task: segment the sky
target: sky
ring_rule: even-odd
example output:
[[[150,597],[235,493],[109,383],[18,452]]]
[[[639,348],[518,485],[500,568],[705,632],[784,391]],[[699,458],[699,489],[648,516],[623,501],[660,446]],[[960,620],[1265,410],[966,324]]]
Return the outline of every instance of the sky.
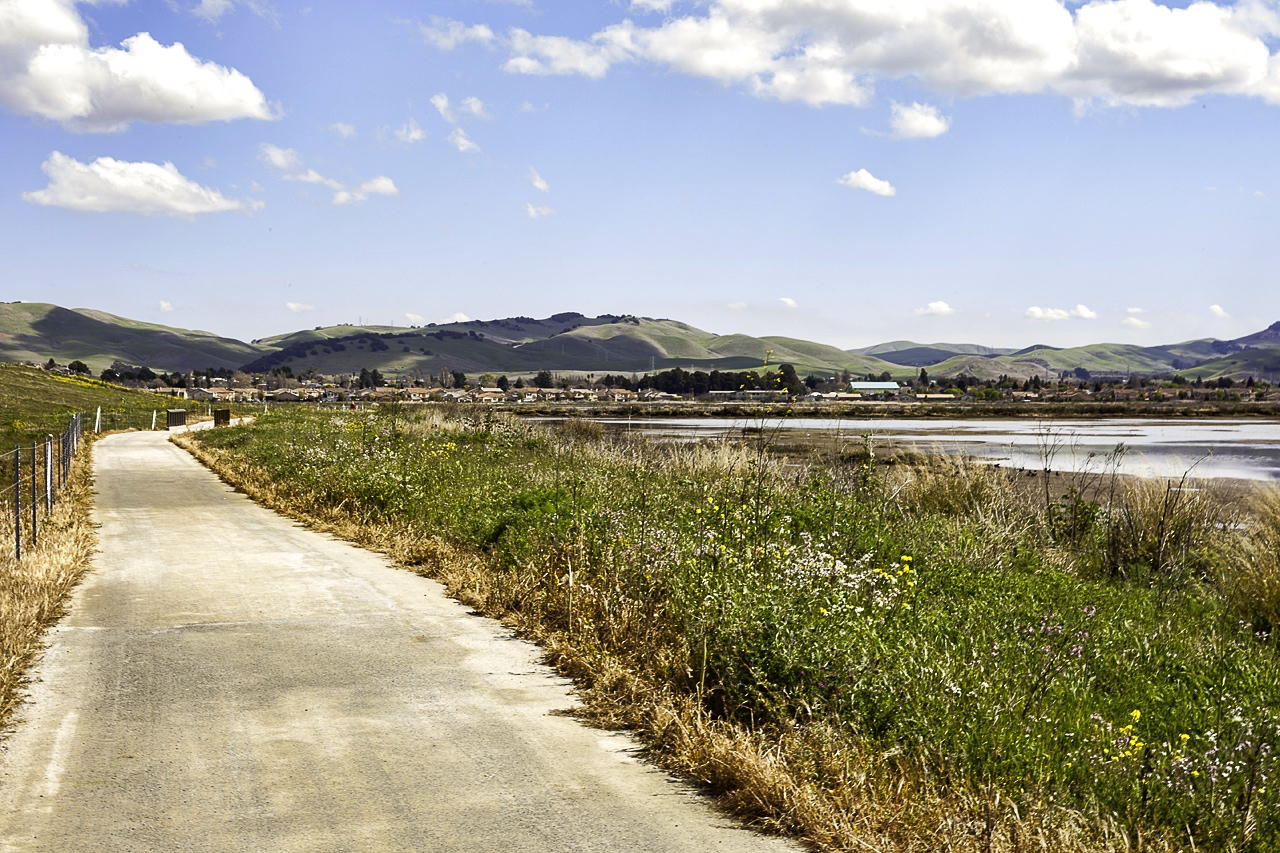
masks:
[[[788,335],[850,348],[899,339],[1012,346],[1121,342],[1147,345],[1250,334],[1280,320],[1280,0],[1157,3],[1152,0],[469,0],[332,2],[268,0],[0,0],[0,298],[101,309],[134,319],[250,339],[339,322],[406,325],[575,311],[673,318],[719,334]]]

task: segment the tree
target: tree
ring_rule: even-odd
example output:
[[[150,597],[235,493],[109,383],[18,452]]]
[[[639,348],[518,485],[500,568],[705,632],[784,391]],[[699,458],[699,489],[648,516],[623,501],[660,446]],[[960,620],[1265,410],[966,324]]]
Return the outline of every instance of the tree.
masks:
[[[54,358],[50,357],[43,368],[47,370],[52,370],[56,368],[57,364]]]
[[[117,372],[111,368],[107,368],[102,371],[100,375],[100,379],[105,382],[112,383],[119,383],[120,378]]]
[[[496,387],[505,392],[509,390],[509,381],[506,375],[500,375],[496,381]]]
[[[927,388],[929,385],[929,376],[927,371],[923,366],[920,370],[918,378],[918,385],[922,388]]]
[[[467,383],[467,378],[464,372],[458,371],[452,371],[452,375],[454,387],[461,389],[465,387]]]
[[[79,360],[74,360],[68,365],[68,369],[73,373],[85,375],[89,375],[91,372],[89,367],[83,362]]]
[[[554,379],[550,371],[545,369],[537,372],[533,380],[535,386],[539,388],[550,388],[554,386]]]
[[[517,389],[523,389],[525,386],[524,378],[518,377],[511,386]]]
[[[789,395],[796,396],[802,395],[805,391],[806,387],[801,379],[799,378],[793,365],[788,363],[784,363],[779,366],[779,379]]]

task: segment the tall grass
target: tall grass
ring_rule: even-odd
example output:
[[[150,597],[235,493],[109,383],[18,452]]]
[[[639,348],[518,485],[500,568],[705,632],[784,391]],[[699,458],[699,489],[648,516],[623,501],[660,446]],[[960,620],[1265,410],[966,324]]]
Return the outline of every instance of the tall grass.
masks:
[[[1205,849],[1260,851],[1280,848],[1275,756],[1280,680],[1275,637],[1280,500],[1271,492],[1249,511],[1182,487],[1095,477],[1040,491],[1010,472],[951,461],[883,469],[870,450],[821,465],[781,464],[762,433],[752,443],[660,446],[628,440],[580,423],[544,429],[491,413],[391,409],[358,413],[271,413],[252,426],[182,437],[229,480],[281,509],[387,552],[405,564],[444,578],[456,595],[536,636],[581,685],[598,720],[640,729],[661,761],[720,787],[728,805],[752,820],[831,848],[993,850]]]
[[[72,474],[49,515],[41,514],[39,545],[33,548],[26,543],[21,561],[15,559],[11,514],[0,523],[0,730],[7,729],[15,708],[21,701],[23,684],[28,670],[39,650],[43,631],[61,616],[70,593],[88,569],[96,541],[88,515],[92,495],[87,452],[73,460]]]

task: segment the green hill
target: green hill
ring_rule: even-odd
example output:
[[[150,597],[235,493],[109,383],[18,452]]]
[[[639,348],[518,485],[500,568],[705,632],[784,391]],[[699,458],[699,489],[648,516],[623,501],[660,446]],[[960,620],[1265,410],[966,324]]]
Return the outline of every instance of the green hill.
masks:
[[[633,373],[677,367],[693,370],[743,370],[790,362],[799,373],[832,376],[847,370],[855,376],[888,374],[897,380],[911,378],[924,368],[937,379],[964,373],[987,379],[1005,375],[1019,379],[1080,368],[1102,375],[1185,372],[1187,376],[1262,375],[1273,373],[1267,353],[1280,351],[1280,322],[1253,335],[1229,341],[1203,339],[1152,347],[1109,343],[1067,348],[1035,346],[1015,350],[967,344],[894,341],[853,350],[782,336],[717,335],[675,320],[609,314],[592,317],[569,311],[544,318],[514,317],[409,327],[338,325],[291,332],[246,343],[208,333],[139,322],[94,310],[65,308],[41,303],[0,303],[0,360],[67,363],[82,360],[97,373],[117,360],[159,371],[201,370],[210,367],[262,372],[288,366],[296,375],[310,370],[331,376],[376,369],[386,375],[433,376],[444,372],[529,374],[542,370],[576,373]]]
[[[0,303],[0,360],[45,363],[50,357],[63,364],[76,360],[84,361],[96,374],[118,360],[156,370],[181,371],[211,367],[235,368],[259,356],[263,350],[255,346],[207,332],[179,329],[136,321],[89,309],[67,309],[45,303]]]

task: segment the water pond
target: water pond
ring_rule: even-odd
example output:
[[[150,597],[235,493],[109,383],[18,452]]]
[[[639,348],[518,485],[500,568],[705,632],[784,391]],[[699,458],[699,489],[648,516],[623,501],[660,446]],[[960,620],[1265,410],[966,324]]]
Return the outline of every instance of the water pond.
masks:
[[[611,426],[671,440],[744,435],[744,431],[784,436],[786,431],[831,432],[832,439],[853,440],[865,435],[885,444],[912,446],[925,452],[960,454],[1018,468],[1043,469],[1047,466],[1053,470],[1079,472],[1102,469],[1118,446],[1123,446],[1118,472],[1149,477],[1224,478],[1280,482],[1280,422],[1259,420],[1172,420],[1114,419],[1086,420],[994,420],[886,419],[850,420],[794,418],[790,419],[669,419],[601,420]]]

